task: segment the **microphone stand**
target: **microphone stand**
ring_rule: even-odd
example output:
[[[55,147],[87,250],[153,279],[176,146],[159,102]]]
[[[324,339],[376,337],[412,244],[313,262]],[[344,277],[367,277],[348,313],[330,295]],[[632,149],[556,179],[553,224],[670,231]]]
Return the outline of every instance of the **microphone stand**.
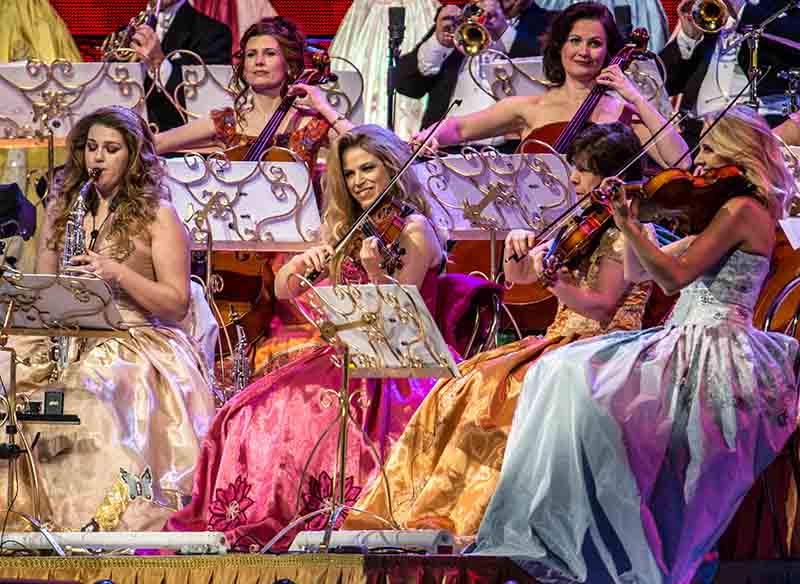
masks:
[[[396,70],[398,61],[400,57],[400,48],[404,38],[405,24],[404,26],[405,12],[405,7],[389,7],[389,39],[388,62],[387,89],[388,102],[387,103],[387,128],[395,132],[396,87]]]
[[[780,9],[767,18],[758,25],[750,25],[742,27],[743,36],[739,42],[747,42],[749,53],[749,62],[747,75],[751,82],[750,86],[748,104],[752,107],[757,110],[759,105],[757,93],[757,83],[751,81],[759,76],[760,71],[759,62],[759,47],[761,38],[765,32],[766,27],[776,20],[785,16],[790,10],[800,7],[800,0],[792,0],[784,7]]]

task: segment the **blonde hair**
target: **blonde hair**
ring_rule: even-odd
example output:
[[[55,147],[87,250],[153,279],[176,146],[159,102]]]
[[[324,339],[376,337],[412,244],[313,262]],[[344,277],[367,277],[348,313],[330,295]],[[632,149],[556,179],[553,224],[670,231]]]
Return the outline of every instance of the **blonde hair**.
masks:
[[[742,168],[747,178],[756,188],[755,197],[763,203],[775,218],[783,216],[787,202],[791,199],[796,188],[794,180],[785,163],[779,140],[774,135],[764,118],[751,108],[744,106],[735,106],[729,110],[714,127],[705,139],[712,143],[714,152],[724,159]],[[704,119],[707,125],[714,120],[714,115],[707,115]]]
[[[324,178],[324,208],[322,238],[325,243],[334,246],[352,225],[357,217],[361,215],[362,209],[356,200],[351,195],[346,183],[342,162],[344,153],[351,148],[360,148],[378,158],[385,167],[390,178],[396,175],[403,164],[411,155],[411,147],[390,130],[373,124],[368,124],[355,127],[338,138],[331,147],[328,154],[326,172]],[[423,194],[423,189],[413,169],[409,168],[394,185],[389,195],[413,206],[422,215],[431,218],[430,206]],[[333,260],[333,275],[338,277],[343,256]],[[443,247],[446,236],[436,228],[437,235]]]
[[[114,241],[115,257],[122,260],[133,248],[130,234],[139,234],[147,239],[149,232],[148,227],[155,219],[161,200],[169,200],[169,193],[163,182],[165,171],[156,153],[152,134],[146,122],[132,110],[120,105],[101,108],[79,120],[72,129],[67,138],[68,155],[63,172],[63,183],[56,195],[58,199],[49,203],[56,205],[59,212],[53,224],[53,233],[47,241],[48,248],[58,251],[64,237],[70,208],[81,187],[89,179],[85,158],[85,149],[90,129],[96,125],[113,129],[121,133],[128,150],[128,163],[116,196],[117,206],[109,231],[109,238]]]

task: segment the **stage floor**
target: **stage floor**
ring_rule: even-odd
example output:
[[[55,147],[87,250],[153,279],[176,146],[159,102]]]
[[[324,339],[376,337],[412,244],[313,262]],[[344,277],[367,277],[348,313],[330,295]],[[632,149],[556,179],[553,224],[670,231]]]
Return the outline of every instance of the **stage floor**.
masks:
[[[380,554],[358,555],[336,554],[294,554],[272,555],[231,554],[216,556],[176,556],[36,557],[0,557],[0,584],[20,580],[55,581],[88,584],[107,579],[116,584],[398,584],[520,584],[536,584],[507,559],[483,556],[424,556],[408,554]]]
[[[536,584],[536,580],[525,575],[507,558],[475,556],[391,554],[348,555],[344,554],[288,554],[278,555],[230,554],[217,556],[115,556],[93,557],[0,557],[0,584],[16,583],[91,584],[106,579],[116,584],[471,584]],[[723,562],[715,579],[715,584],[782,584],[800,582],[800,561],[781,561]]]

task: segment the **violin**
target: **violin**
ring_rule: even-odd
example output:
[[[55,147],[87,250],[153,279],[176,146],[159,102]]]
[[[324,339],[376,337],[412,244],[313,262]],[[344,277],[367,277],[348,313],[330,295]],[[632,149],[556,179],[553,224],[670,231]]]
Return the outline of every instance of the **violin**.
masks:
[[[585,99],[572,119],[568,122],[556,122],[545,125],[530,132],[524,139],[520,145],[519,152],[527,154],[539,154],[549,152],[536,142],[543,142],[552,146],[553,150],[560,154],[566,154],[573,140],[587,124],[598,104],[607,90],[605,86],[596,84]],[[649,34],[645,28],[637,28],[631,34],[630,41],[610,60],[609,65],[619,65],[623,72],[634,60],[644,58],[647,53],[647,46],[649,42]]]
[[[685,170],[673,168],[665,170],[645,182],[627,183],[623,186],[626,196],[640,199],[639,217],[643,222],[656,221],[667,218],[677,222],[679,230],[689,235],[694,235],[705,229],[722,206],[733,196],[753,196],[756,188],[746,177],[742,169],[736,165],[725,165],[720,167],[707,170],[702,175],[694,175]]]
[[[378,243],[378,248],[382,259],[379,265],[389,276],[393,276],[396,271],[402,269],[404,264],[403,258],[406,254],[406,249],[400,246],[400,235],[404,229],[409,216],[417,212],[415,207],[394,197],[388,197],[385,202],[370,213],[360,226],[360,233],[351,238],[347,253],[354,260],[359,261],[361,247],[365,238],[370,237],[375,237]]]
[[[667,169],[646,181],[624,183],[617,187],[623,189],[626,196],[638,198],[640,202],[639,219],[645,221],[655,221],[667,218],[676,221],[681,231],[689,235],[699,234],[707,226],[726,201],[735,196],[751,196],[755,191],[755,187],[745,176],[741,168],[735,165],[725,165],[696,176],[682,169]],[[545,257],[545,279],[552,278],[557,270],[590,251],[607,228],[613,224],[613,214],[606,194],[598,188],[591,193],[589,206],[560,230]]]
[[[279,105],[257,137],[245,143],[226,150],[226,154],[229,160],[240,161],[256,161],[261,160],[265,152],[274,145],[275,137],[285,118],[298,96],[294,95],[285,95]],[[330,71],[330,57],[326,51],[313,52],[311,57],[313,68],[304,70],[302,74],[293,82],[294,84],[317,85],[335,81],[337,76]],[[277,150],[270,152],[267,156],[268,160],[283,162],[294,162],[292,156],[288,153]],[[303,148],[303,144],[290,145],[290,149],[298,151]]]

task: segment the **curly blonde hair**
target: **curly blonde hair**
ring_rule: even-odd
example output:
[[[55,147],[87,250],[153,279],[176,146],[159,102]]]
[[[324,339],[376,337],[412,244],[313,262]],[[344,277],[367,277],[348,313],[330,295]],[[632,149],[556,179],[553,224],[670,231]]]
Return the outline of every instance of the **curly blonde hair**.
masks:
[[[764,204],[774,217],[779,218],[784,214],[785,207],[794,194],[796,187],[792,176],[784,161],[779,140],[775,136],[766,121],[752,108],[745,106],[735,106],[717,123],[705,139],[713,145],[714,152],[731,164],[735,164],[744,170],[745,176],[756,188],[755,197]],[[705,124],[710,124],[716,117],[710,114],[705,117]]]
[[[325,209],[323,215],[323,227],[322,238],[325,243],[334,246],[362,213],[362,208],[351,194],[346,184],[342,160],[346,151],[352,148],[360,148],[378,158],[385,167],[389,177],[394,177],[411,154],[410,146],[391,131],[373,123],[355,127],[337,138],[328,152],[326,173],[323,178]],[[422,187],[413,169],[409,168],[393,186],[390,195],[416,208],[419,213],[431,219],[430,205],[424,196]],[[343,257],[334,258],[332,272],[337,278]],[[435,230],[443,247],[446,238],[439,228]]]
[[[109,239],[113,242],[117,258],[125,258],[133,248],[131,233],[148,238],[150,224],[155,220],[161,201],[170,199],[169,192],[163,182],[165,171],[156,153],[153,136],[147,124],[138,114],[127,108],[119,106],[111,106],[99,109],[78,121],[67,137],[68,157],[61,176],[60,188],[54,192],[55,200],[48,203],[56,205],[58,214],[54,221],[52,233],[46,244],[49,248],[57,252],[63,243],[69,211],[81,187],[89,179],[85,158],[85,149],[90,129],[96,124],[116,130],[122,135],[129,152],[128,164],[121,180],[119,191],[115,197],[116,209],[109,230]]]

